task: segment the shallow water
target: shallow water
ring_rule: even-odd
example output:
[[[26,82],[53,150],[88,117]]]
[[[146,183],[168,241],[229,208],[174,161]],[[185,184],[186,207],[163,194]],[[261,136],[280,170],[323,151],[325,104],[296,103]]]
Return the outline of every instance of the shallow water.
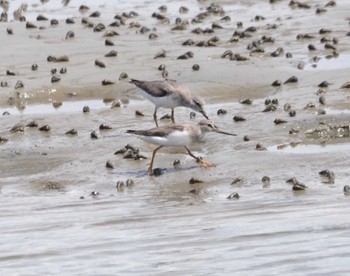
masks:
[[[339,57],[328,59],[328,60],[324,58],[319,60],[318,62],[312,63],[312,62],[305,67],[305,70],[317,70],[315,69],[322,70],[328,70],[345,69],[349,69],[350,65],[349,66],[350,59],[350,55],[346,54],[344,55],[340,55]]]
[[[311,10],[291,9],[285,0],[271,5],[264,1],[219,1],[233,21],[221,24],[225,27],[214,32],[221,40],[217,47],[183,47],[178,45],[187,39],[207,39],[215,34],[195,36],[188,31],[198,26],[191,24],[189,30],[178,32],[169,31],[176,17],[192,18],[210,4],[205,1],[187,1],[150,1],[142,5],[137,1],[123,1],[116,6],[109,1],[83,1],[92,8],[85,16],[98,9],[103,15],[96,22],[110,23],[117,12],[136,10],[140,15],[126,22],[140,21],[142,25],[156,28],[160,39],[151,41],[127,26],[116,29],[121,35],[116,38],[117,59],[102,59],[108,66],[103,69],[94,67],[94,61],[110,50],[103,45],[104,38],[81,25],[80,2],[73,1],[64,9],[58,0],[43,5],[38,1],[30,1],[26,18],[39,25],[47,26],[46,30],[24,30],[24,24],[18,22],[0,23],[14,28],[14,37],[3,36],[0,42],[3,52],[0,80],[9,81],[9,87],[0,88],[0,114],[8,110],[10,116],[0,116],[0,136],[8,138],[8,142],[0,144],[0,212],[2,216],[0,227],[3,241],[0,245],[0,275],[282,275],[349,275],[350,240],[349,197],[344,195],[343,186],[348,184],[349,138],[336,137],[326,143],[306,137],[308,131],[324,125],[350,125],[349,92],[338,88],[348,80],[349,72],[346,59],[350,54],[347,32],[349,7],[346,0],[338,1],[336,6],[320,16],[314,15],[320,1],[310,1]],[[141,97],[136,89],[118,78],[121,71],[142,79],[159,79],[162,75],[156,68],[162,63],[166,64],[170,77],[185,83],[206,100],[206,111],[220,129],[236,133],[237,137],[209,134],[203,143],[192,146],[190,150],[218,166],[203,170],[180,148],[165,148],[156,153],[155,166],[163,169],[163,176],[147,177],[147,167],[154,147],[126,134],[126,129],[145,129],[155,127],[152,118],[154,107]],[[258,26],[259,37],[265,34],[276,38],[275,44],[263,45],[268,53],[280,46],[293,53],[293,58],[250,57],[246,48],[249,38],[234,45],[225,43],[235,30],[237,21],[242,21],[245,27]],[[312,68],[306,42],[296,41],[297,33],[312,33],[317,37],[312,41],[320,49],[318,30],[327,27],[333,29],[331,36],[338,36],[340,56],[336,59],[321,59],[316,68]],[[128,144],[138,147],[147,160],[129,160],[113,153]],[[70,17],[76,18],[76,24],[69,26],[62,21],[57,28],[50,28],[48,22],[39,23],[34,20],[39,13],[61,20]],[[9,133],[16,123],[26,124],[35,119],[40,126],[50,124],[51,132],[43,133],[35,129],[25,128],[23,133]],[[149,16],[162,4],[167,4],[171,25],[164,25]],[[241,63],[219,58],[227,48],[251,58]],[[331,84],[324,94],[327,104],[322,107],[318,102],[317,85],[326,79]],[[68,67],[59,84],[50,84],[50,69]],[[67,64],[48,63],[45,58],[49,55],[68,54],[71,60]],[[295,74],[300,83],[274,88],[269,85],[278,78],[283,81]],[[263,113],[265,98],[279,98],[279,104],[275,112]],[[293,176],[309,187],[304,191],[292,191],[292,186],[285,181]],[[336,176],[333,184],[324,183],[318,172],[325,169],[332,170]],[[188,122],[190,110],[179,108],[175,112],[176,122]],[[196,54],[193,59],[179,62],[175,57],[190,50]],[[117,181],[125,181],[133,178],[134,186],[116,190]],[[282,108],[289,102],[298,115],[291,118]],[[68,30],[74,30],[76,38],[70,42],[62,40]],[[162,49],[167,50],[167,58],[158,61],[152,58]],[[19,78],[25,83],[25,88],[14,91],[13,87]],[[108,87],[101,87],[102,79],[111,79],[116,83]],[[111,109],[111,101],[121,99],[123,107]],[[183,4],[190,8],[188,14],[179,14],[178,10]],[[211,16],[201,26],[207,27],[219,18]],[[238,200],[228,200],[227,196],[235,191],[241,196]],[[78,136],[68,136],[64,133],[74,127],[78,132]],[[246,122],[233,122],[234,115],[245,116]],[[266,16],[266,21],[251,21],[257,14]],[[275,23],[280,27],[275,30],[266,30],[265,25]],[[231,184],[236,177],[244,177],[244,184]],[[11,12],[20,5],[20,1],[10,1]],[[104,123],[111,126],[111,130],[101,131],[98,126]],[[191,177],[199,178],[204,183],[188,184]],[[19,73],[13,77],[6,76],[4,72],[9,69]],[[239,100],[252,98],[252,105],[242,105]],[[273,123],[276,118],[286,119],[286,124],[277,125]],[[257,143],[264,144],[266,151],[255,151]],[[190,69],[195,62],[202,68],[197,73]],[[38,62],[39,71],[31,72],[30,65]],[[216,114],[220,107],[229,112],[221,117]],[[271,178],[270,185],[262,184],[263,175]],[[296,68],[300,61],[307,63],[304,71]],[[309,110],[303,108],[311,101],[317,107]],[[99,139],[91,140],[90,131],[96,131]],[[180,168],[172,167],[174,159],[180,159]],[[108,160],[114,165],[114,170],[104,167]],[[88,114],[81,112],[84,105],[91,107]],[[291,127],[299,130],[297,134],[289,135]],[[318,108],[323,108],[327,115],[318,115]],[[52,102],[62,102],[62,106],[54,108]],[[145,116],[135,116],[135,110],[141,111]],[[170,111],[160,109],[158,117]],[[250,141],[243,141],[243,135],[249,135]],[[198,113],[193,124],[202,118]],[[322,57],[330,53],[319,51]]]

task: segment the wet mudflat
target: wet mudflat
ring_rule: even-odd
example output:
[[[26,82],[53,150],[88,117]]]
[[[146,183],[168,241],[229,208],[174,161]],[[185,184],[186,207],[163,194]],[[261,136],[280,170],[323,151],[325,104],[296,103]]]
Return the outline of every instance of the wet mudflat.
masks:
[[[274,1],[243,1],[233,4],[229,1],[218,1],[217,6],[205,1],[157,1],[141,4],[136,1],[120,4],[71,1],[66,7],[59,3],[32,1],[22,13],[26,21],[14,20],[13,12],[21,6],[21,1],[10,1],[7,22],[1,22],[2,63],[0,67],[0,164],[1,231],[4,242],[0,245],[0,268],[5,275],[71,274],[106,275],[127,274],[165,275],[220,275],[225,274],[250,275],[319,275],[326,274],[347,275],[349,271],[349,198],[344,191],[350,174],[348,169],[350,124],[349,58],[350,54],[349,6],[346,0],[339,0],[334,5],[329,1]],[[193,93],[204,98],[206,112],[218,127],[238,135],[233,137],[208,134],[204,142],[193,146],[191,150],[217,166],[204,170],[180,148],[164,148],[157,153],[155,167],[161,168],[162,176],[147,177],[147,168],[154,147],[125,133],[129,129],[145,129],[154,127],[153,116],[154,106],[140,95],[139,91],[124,78],[123,72],[133,78],[147,80],[170,78],[187,85]],[[178,108],[175,113],[176,121],[197,123],[203,117],[199,114],[190,120],[190,109]],[[148,159],[133,160],[115,152],[129,145],[139,149],[139,153]],[[107,27],[99,32],[93,29],[100,23]],[[159,109],[158,117],[165,115],[169,110]],[[47,21],[37,20],[38,14],[47,17]],[[25,28],[28,21],[38,28]],[[170,123],[169,119],[159,121],[161,125]],[[190,185],[192,177],[201,181]],[[179,160],[181,165],[173,167],[174,160]],[[84,3],[90,10],[78,9]]]

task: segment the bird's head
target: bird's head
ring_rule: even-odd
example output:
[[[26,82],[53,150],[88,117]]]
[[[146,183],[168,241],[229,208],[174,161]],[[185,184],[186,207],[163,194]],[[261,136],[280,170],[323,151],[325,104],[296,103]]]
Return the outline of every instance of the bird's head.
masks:
[[[191,108],[202,114],[208,121],[209,119],[204,109],[204,102],[201,98],[194,96],[192,98],[192,104]]]
[[[202,132],[205,133],[210,132],[214,132],[223,134],[232,136],[236,136],[236,134],[231,133],[222,131],[218,129],[218,127],[212,122],[214,121],[208,120],[201,120],[198,125],[200,126]]]

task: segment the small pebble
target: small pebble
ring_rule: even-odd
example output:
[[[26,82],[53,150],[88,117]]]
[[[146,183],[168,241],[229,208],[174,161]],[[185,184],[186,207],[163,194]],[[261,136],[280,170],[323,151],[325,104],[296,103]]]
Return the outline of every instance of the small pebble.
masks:
[[[119,77],[119,80],[126,79],[128,78],[128,74],[124,72],[122,72]]]
[[[279,104],[279,100],[277,98],[273,98],[271,102],[272,104],[277,105]]]
[[[238,193],[235,192],[231,193],[228,197],[227,195],[227,199],[234,200],[238,200],[240,197]]]
[[[106,164],[106,168],[108,168],[113,169],[114,167],[112,163],[110,162],[112,161],[107,161]]]
[[[167,78],[169,74],[167,70],[163,69],[165,70],[162,70],[162,76],[163,78]]]
[[[186,53],[181,55],[176,58],[178,59],[186,59],[193,58],[194,55],[193,52],[189,51],[190,52],[186,52]]]
[[[291,83],[297,83],[298,82],[298,78],[295,76],[293,76],[291,77],[284,82],[284,84]]]
[[[41,131],[47,132],[50,131],[51,127],[49,125],[45,125],[41,127],[38,129]]]
[[[125,184],[124,183],[123,181],[117,181],[116,185],[116,189],[119,191],[123,191],[124,189]]]
[[[305,184],[301,183],[294,183],[292,189],[294,191],[302,191],[307,189],[307,186]]]
[[[189,180],[189,184],[203,183],[204,181],[197,179],[193,177]]]
[[[159,168],[155,168],[153,171],[153,176],[157,176],[155,177],[162,175],[163,173],[163,169]]]
[[[136,116],[142,116],[140,117],[146,116],[140,111],[136,110],[135,113]]]
[[[20,123],[18,123],[14,125],[9,131],[10,133],[23,132],[24,132],[24,126]]]
[[[17,81],[15,85],[15,89],[19,89],[24,87],[24,86],[23,82],[19,80],[20,81]]]
[[[292,134],[290,135],[295,134],[299,133],[299,130],[295,129],[296,128],[292,128],[289,130],[289,134]]]
[[[76,36],[75,35],[73,31],[69,31],[66,33],[65,40],[72,39]]]
[[[57,101],[53,102],[52,104],[54,108],[58,108],[62,106],[62,102],[55,102]]]
[[[106,57],[116,57],[118,53],[116,50],[113,50],[104,55]]]
[[[104,63],[98,60],[95,60],[95,65],[101,68],[105,68],[106,66]]]
[[[244,183],[244,178],[242,177],[238,177],[234,179],[231,183],[231,185],[240,185]]]
[[[280,80],[276,80],[270,85],[276,87],[283,85],[282,84],[282,82]]]
[[[266,176],[263,176],[261,181],[263,181],[261,182],[265,185],[269,185],[270,183],[270,177]]]
[[[117,108],[121,107],[121,101],[119,100],[115,100],[117,101],[113,101],[111,105],[112,110],[113,108]]]
[[[329,170],[323,170],[319,172],[319,175],[323,177],[325,180],[324,179],[323,183],[333,184],[335,180],[335,175],[333,171]]]
[[[0,136],[0,143],[4,143],[8,142],[8,139],[2,136]]]
[[[200,193],[200,189],[193,189],[188,192],[194,194],[199,194]]]
[[[290,110],[288,114],[289,114],[290,117],[292,117],[296,116],[296,111],[294,110]]]
[[[194,64],[192,67],[193,72],[194,71],[198,71],[200,68],[201,67],[197,64]]]
[[[33,121],[29,122],[26,126],[26,127],[30,127],[30,128],[34,127],[38,127],[38,122],[36,121]]]
[[[134,181],[130,178],[129,177],[126,181],[126,186],[128,187],[132,187],[134,185]]]
[[[246,121],[246,118],[243,117],[239,115],[235,115],[233,118],[234,121],[237,122]]]
[[[256,150],[261,151],[267,151],[267,148],[263,145],[260,143],[258,143],[255,148]]]
[[[252,103],[252,99],[245,99],[243,100],[238,101],[242,104],[249,105],[253,104]]]
[[[286,183],[292,184],[296,184],[300,182],[294,177],[292,178],[291,178],[287,180],[286,179]]]
[[[106,39],[105,41],[105,45],[108,46],[114,46],[114,44],[110,39]]]
[[[54,83],[58,82],[62,79],[57,75],[53,75],[51,79],[51,82]]]
[[[181,166],[181,163],[179,159],[175,159],[177,160],[174,160],[173,165],[176,169],[177,168]]]
[[[70,130],[65,133],[67,135],[77,135],[78,134],[77,130],[73,128],[73,129]]]
[[[288,103],[287,102],[284,106],[284,111],[288,112],[289,111],[291,110],[291,105]]]
[[[158,70],[161,71],[165,70],[166,68],[167,67],[163,64],[161,64],[160,66],[159,64]]]
[[[114,84],[114,82],[110,80],[106,80],[106,79],[102,81],[102,84],[103,86],[112,85]]]
[[[322,81],[318,86],[318,87],[323,88],[327,88],[330,84],[330,83],[326,81]]]
[[[26,22],[26,28],[29,29],[37,28],[38,27],[34,24],[30,22]]]
[[[267,106],[266,107],[262,112],[268,112],[272,111],[272,112],[277,110],[277,109],[276,105],[270,104]]]
[[[101,124],[99,127],[100,130],[109,130],[113,128],[105,124]]]
[[[324,96],[320,96],[319,99],[319,103],[323,105],[327,104],[326,103],[325,97]]]
[[[73,18],[67,18],[66,20],[66,24],[74,24],[75,22]]]
[[[219,109],[217,112],[217,115],[221,116],[219,115],[223,115],[227,114],[227,110],[223,109]]]
[[[99,11],[96,11],[92,13],[88,16],[91,17],[95,17],[96,18],[101,16],[99,15],[101,15]]]
[[[278,118],[277,117],[274,121],[274,124],[279,125],[277,124],[282,124],[288,122],[286,120]]]
[[[51,19],[50,21],[50,25],[53,26],[57,26],[59,23],[60,22],[56,19]]]
[[[98,139],[98,135],[97,135],[96,131],[92,131],[90,135],[91,139]]]

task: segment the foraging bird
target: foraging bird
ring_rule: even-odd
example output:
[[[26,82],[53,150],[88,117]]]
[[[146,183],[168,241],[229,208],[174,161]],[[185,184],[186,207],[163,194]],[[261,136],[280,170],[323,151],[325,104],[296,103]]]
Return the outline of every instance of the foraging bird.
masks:
[[[173,80],[147,81],[143,81],[132,79],[131,78],[130,82],[136,85],[140,89],[143,96],[152,102],[155,106],[155,110],[153,116],[156,125],[158,128],[157,115],[157,109],[160,107],[167,108],[171,108],[171,119],[173,123],[175,123],[174,114],[174,108],[181,106],[190,108],[201,113],[206,119],[209,119],[205,112],[203,107],[204,103],[203,100],[191,94],[189,90],[186,86],[180,84]]]
[[[189,155],[195,159],[199,164],[205,168],[211,167],[215,165],[209,163],[204,160],[200,157],[195,156],[190,150],[188,146],[198,141],[203,137],[205,133],[210,132],[214,132],[223,134],[228,135],[235,136],[237,135],[222,131],[221,131],[214,125],[212,121],[208,120],[201,120],[198,125],[190,124],[175,124],[167,125],[146,130],[127,130],[127,133],[133,134],[137,136],[143,140],[147,142],[158,146],[153,152],[151,162],[148,168],[148,175],[153,175],[153,164],[155,156],[158,150],[164,147],[170,146],[175,147],[184,147]]]

